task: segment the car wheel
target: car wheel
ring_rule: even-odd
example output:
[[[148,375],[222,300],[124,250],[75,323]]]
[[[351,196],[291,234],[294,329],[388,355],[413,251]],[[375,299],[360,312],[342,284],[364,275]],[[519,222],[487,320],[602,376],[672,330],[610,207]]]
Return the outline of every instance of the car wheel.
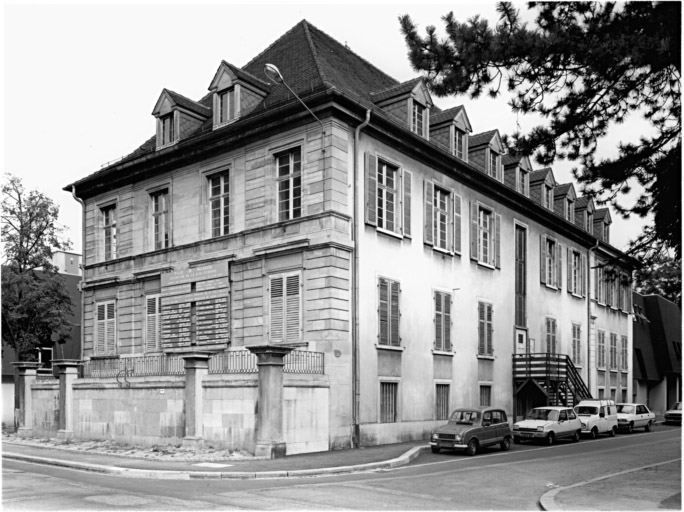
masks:
[[[521,439],[517,436],[513,438],[514,445],[515,444],[519,444],[521,443]]]
[[[596,427],[594,427],[590,432],[591,439],[596,439],[598,436],[598,431]]]
[[[436,454],[440,452],[440,448],[435,446],[431,446],[431,451]]]
[[[617,427],[614,427],[609,430],[609,436],[611,437],[615,437],[616,433]]]
[[[652,428],[650,420],[646,425],[645,427],[645,431],[648,432],[649,432],[653,429]]]
[[[505,437],[503,441],[500,443],[500,447],[502,451],[508,451],[510,448],[510,441],[511,441],[509,437]]]
[[[633,422],[630,422],[627,427],[627,433],[633,433],[634,426]]]
[[[545,441],[546,445],[550,446],[551,445],[554,443],[554,437],[553,433],[550,433],[546,436]]]
[[[572,442],[576,443],[577,442],[580,440],[580,431],[575,431],[573,434],[572,439],[571,437]]]
[[[474,456],[477,453],[478,445],[477,441],[475,439],[471,439],[468,443],[466,450],[466,454],[470,456]]]

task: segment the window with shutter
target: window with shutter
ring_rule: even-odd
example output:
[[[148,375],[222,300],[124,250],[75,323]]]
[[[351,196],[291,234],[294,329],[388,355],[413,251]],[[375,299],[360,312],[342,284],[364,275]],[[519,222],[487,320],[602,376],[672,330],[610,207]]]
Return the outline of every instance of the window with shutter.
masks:
[[[393,346],[400,346],[399,324],[400,316],[400,306],[399,301],[400,297],[400,287],[398,282],[380,277],[378,281],[379,294],[378,315],[379,330],[378,335],[378,342],[380,345]]]
[[[598,341],[597,342],[597,353],[598,351],[597,360],[597,368],[605,368],[606,365],[605,360],[605,331],[598,331],[597,334]]]
[[[573,362],[576,366],[580,366],[582,364],[581,351],[581,326],[578,324],[572,324],[572,356]]]
[[[96,304],[95,353],[98,355],[105,355],[114,354],[116,349],[116,328],[115,305],[115,301],[109,301]]]
[[[478,203],[471,203],[471,258],[481,264],[494,268],[500,268],[500,241],[501,215],[497,214],[490,209]]]
[[[274,342],[294,343],[300,341],[301,337],[301,300],[300,273],[294,273],[282,274],[270,277],[270,339]]]
[[[461,196],[454,194],[454,252],[457,254],[461,254],[462,229],[461,224],[462,215],[461,212],[461,208],[462,200]]]
[[[444,292],[434,291],[434,300],[435,316],[434,320],[435,326],[435,339],[434,346],[436,351],[451,351],[451,294]]]
[[[493,313],[492,304],[487,302],[479,301],[478,304],[478,355],[483,356],[493,356]]]
[[[555,354],[557,350],[556,327],[556,319],[547,317],[546,320],[546,349],[547,353],[551,354]]]
[[[160,328],[161,316],[160,295],[147,295],[145,298],[145,303],[146,307],[145,312],[145,352],[155,352],[160,350]]]
[[[404,169],[402,171],[403,193],[402,207],[403,219],[402,223],[403,235],[410,238],[411,236],[411,209],[412,173]]]
[[[366,153],[365,158],[365,220],[367,224],[375,226],[380,230],[402,236],[411,237],[411,219],[412,203],[411,199],[412,185],[412,173],[386,161],[370,153]]]

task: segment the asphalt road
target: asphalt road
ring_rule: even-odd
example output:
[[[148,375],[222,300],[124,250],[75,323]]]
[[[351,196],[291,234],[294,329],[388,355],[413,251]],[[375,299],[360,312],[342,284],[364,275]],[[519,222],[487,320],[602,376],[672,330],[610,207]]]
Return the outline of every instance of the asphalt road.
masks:
[[[3,460],[3,509],[11,510],[251,510],[539,510],[539,497],[550,489],[681,457],[681,428],[659,426],[655,431],[573,443],[562,441],[551,447],[524,444],[513,446],[510,452],[502,452],[497,448],[486,449],[474,457],[453,453],[423,454],[408,466],[381,472],[301,479],[205,480],[178,481],[135,479],[93,474],[58,468]],[[618,485],[611,486],[591,508],[611,510],[611,493],[623,492]],[[668,498],[677,491],[664,489],[662,499]],[[632,482],[629,490],[636,496],[639,491]]]

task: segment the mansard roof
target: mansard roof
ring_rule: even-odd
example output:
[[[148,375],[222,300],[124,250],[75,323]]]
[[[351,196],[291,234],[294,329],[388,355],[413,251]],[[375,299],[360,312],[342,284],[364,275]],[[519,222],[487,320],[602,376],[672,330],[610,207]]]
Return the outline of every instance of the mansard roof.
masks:
[[[375,103],[398,96],[399,96],[408,94],[420,84],[424,82],[422,77],[418,77],[402,83],[390,87],[381,91],[371,93],[371,97]]]

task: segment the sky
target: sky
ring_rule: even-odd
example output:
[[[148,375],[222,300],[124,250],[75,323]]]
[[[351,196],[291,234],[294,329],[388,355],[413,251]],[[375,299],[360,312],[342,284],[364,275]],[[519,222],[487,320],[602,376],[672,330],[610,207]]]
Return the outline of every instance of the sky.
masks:
[[[3,170],[21,178],[26,188],[40,190],[60,206],[60,220],[75,252],[81,252],[81,206],[63,188],[133,151],[156,132],[152,111],[164,87],[196,100],[204,96],[221,60],[242,67],[304,18],[392,77],[402,82],[419,76],[411,67],[397,17],[407,12],[420,27],[421,35],[428,24],[443,30],[442,16],[451,10],[462,21],[478,14],[495,24],[497,17],[494,3],[454,1],[399,3],[386,1],[320,2],[296,3],[281,1],[238,3],[233,1],[175,2],[110,0],[66,3],[46,0],[39,2],[2,0],[2,131],[0,139]],[[464,104],[475,134],[497,128],[503,134],[531,128],[535,121],[513,115],[504,98],[470,100],[466,97],[432,98],[441,109]],[[635,142],[648,126],[634,117],[611,131],[610,136],[599,144],[599,156],[614,156],[618,141]],[[612,211],[611,243],[621,249],[641,231],[642,222],[636,219],[624,220]],[[570,162],[557,161],[552,168],[559,184],[572,181]],[[518,5],[524,15],[527,10],[523,3]]]

